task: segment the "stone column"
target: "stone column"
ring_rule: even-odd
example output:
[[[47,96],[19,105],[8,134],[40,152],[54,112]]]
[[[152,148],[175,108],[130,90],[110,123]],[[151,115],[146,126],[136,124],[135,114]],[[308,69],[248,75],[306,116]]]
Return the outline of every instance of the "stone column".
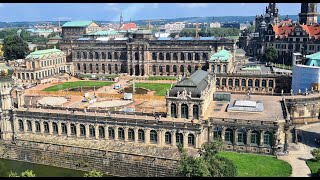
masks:
[[[186,148],[188,147],[188,133],[187,132],[183,132],[183,147]]]
[[[158,137],[158,145],[161,145],[159,146],[163,145],[163,134],[164,130],[163,129],[159,129],[161,130],[158,130],[157,134],[158,133],[157,139]]]
[[[261,130],[260,133],[260,139],[259,146],[263,146],[264,140],[264,130]]]
[[[150,130],[151,129],[147,128],[145,130],[145,143],[146,145],[150,144]]]
[[[201,148],[201,133],[197,133],[196,135],[196,139],[195,146],[197,148]]]
[[[135,76],[135,64],[132,64],[131,68],[132,66],[132,75]]]
[[[85,133],[86,131],[85,137],[88,138],[90,137],[89,124],[85,124]]]
[[[236,127],[234,130],[233,128],[233,138],[234,136],[233,141],[233,145],[237,145],[238,139],[238,135]]]
[[[23,119],[23,128],[24,126],[23,131],[26,132],[27,132],[27,127],[28,129],[26,119]]]
[[[40,120],[40,131],[42,135],[44,132],[44,121],[42,120]]]
[[[126,143],[128,140],[128,127],[124,127],[124,135],[125,139],[124,139]]]
[[[134,143],[137,144],[138,143],[138,139],[139,133],[138,134],[139,128],[135,127],[134,130]]]
[[[52,135],[53,133],[53,128],[52,123],[54,122],[50,121],[48,122],[49,128],[49,134]]]
[[[175,104],[177,104],[177,118],[181,118],[181,104],[183,103],[179,102]],[[181,93],[181,92],[180,91],[180,93]]]
[[[69,122],[66,123],[67,129],[67,137],[70,137],[71,135],[71,123]]]
[[[19,131],[18,118],[16,117],[15,116],[13,121],[14,123],[14,132],[18,132]]]
[[[158,74],[159,76],[159,65],[155,65],[156,71],[155,70],[157,76]]]
[[[118,140],[118,126],[115,126],[114,129],[115,134],[114,132],[115,136],[114,140]]]
[[[95,139],[99,139],[99,125],[96,124],[95,127]]]
[[[35,133],[36,131],[36,127],[34,119],[32,122],[31,120],[32,126],[32,133]]]
[[[174,131],[171,131],[171,143],[174,148],[176,145],[176,131],[172,130]]]
[[[77,123],[76,126],[76,137],[79,138],[80,136],[80,123]]]
[[[105,139],[106,141],[109,137],[108,138],[109,135],[108,130],[109,126],[107,125],[104,126]]]
[[[62,128],[61,123],[59,120],[57,124],[58,128],[57,126],[58,130],[58,135],[61,136],[62,132]]]
[[[251,142],[250,140],[251,136],[251,130],[247,130],[246,139],[246,145],[249,146],[250,146]]]
[[[225,133],[226,127],[222,127],[221,136],[222,141],[224,142],[225,140]]]
[[[194,103],[189,103],[188,106],[188,119],[193,119],[193,107]]]

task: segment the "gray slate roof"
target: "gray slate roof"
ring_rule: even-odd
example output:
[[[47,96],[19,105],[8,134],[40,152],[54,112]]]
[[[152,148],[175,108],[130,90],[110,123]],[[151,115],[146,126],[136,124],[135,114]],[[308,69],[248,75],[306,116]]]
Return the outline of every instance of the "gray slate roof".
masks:
[[[179,82],[170,90],[169,95],[169,96],[173,96],[176,97],[179,90],[180,93],[185,89],[188,94],[191,90],[191,97],[200,98],[201,94],[201,90],[202,92],[209,84],[208,80],[208,76],[212,76],[206,71],[202,70],[197,70],[191,75],[189,79],[187,78],[185,78]],[[211,77],[211,78],[212,79],[214,77]]]

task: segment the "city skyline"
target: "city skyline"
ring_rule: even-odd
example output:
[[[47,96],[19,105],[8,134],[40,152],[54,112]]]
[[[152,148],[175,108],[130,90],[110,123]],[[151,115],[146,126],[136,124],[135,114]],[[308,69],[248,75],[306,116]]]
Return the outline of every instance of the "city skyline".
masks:
[[[161,19],[165,19],[189,17],[223,16],[254,16],[263,12],[267,3],[0,3],[0,21],[5,22],[32,21],[58,21],[59,17],[62,21],[77,20],[86,20],[109,21],[118,21],[121,12],[125,21],[134,20]],[[297,15],[300,10],[300,3],[277,3],[282,17],[286,15]],[[243,7],[248,10],[243,11]],[[162,13],[165,8],[166,13]],[[21,12],[18,14],[15,12]]]

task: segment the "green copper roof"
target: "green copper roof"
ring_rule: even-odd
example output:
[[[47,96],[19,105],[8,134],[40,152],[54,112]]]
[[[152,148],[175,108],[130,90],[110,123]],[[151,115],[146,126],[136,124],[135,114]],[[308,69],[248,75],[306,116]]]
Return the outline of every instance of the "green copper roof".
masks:
[[[306,55],[306,58],[310,58],[309,59],[307,63],[308,66],[319,66],[320,68],[320,52],[315,53],[310,55]]]
[[[210,61],[216,61],[218,59],[222,61],[227,61],[231,56],[230,52],[224,49],[221,50],[214,54],[210,57]]]
[[[62,50],[56,49],[47,49],[45,50],[41,50],[30,53],[26,58],[27,59],[40,59],[47,58],[52,55],[57,55],[55,56],[64,55],[64,52],[60,51]]]
[[[64,26],[61,27],[86,27],[90,25],[90,24],[94,22],[92,21],[72,21],[68,22],[62,25]]]
[[[93,32],[91,33],[87,33],[86,35],[102,36],[106,36],[110,35],[119,34],[119,32],[115,30],[110,30],[106,31],[102,30],[100,31]]]

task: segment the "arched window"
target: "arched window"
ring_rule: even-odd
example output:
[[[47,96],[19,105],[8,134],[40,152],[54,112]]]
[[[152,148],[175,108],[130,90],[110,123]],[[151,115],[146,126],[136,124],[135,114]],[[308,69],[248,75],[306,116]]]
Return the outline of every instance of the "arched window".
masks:
[[[114,67],[116,74],[118,71],[118,64],[115,64]]]
[[[150,143],[157,143],[158,139],[157,138],[157,132],[155,130],[151,130],[150,133]]]
[[[67,127],[65,123],[61,123],[62,134],[66,135],[67,133]]]
[[[184,53],[180,53],[181,59],[181,60],[185,60],[185,56]]]
[[[258,79],[256,79],[255,82],[255,87],[259,87],[260,85],[260,83]]]
[[[239,87],[239,79],[235,79],[235,86],[238,87]]]
[[[118,57],[118,53],[116,51],[114,54],[114,59],[120,59]]]
[[[154,65],[153,64],[152,69],[152,70],[155,75],[156,71],[156,66]]]
[[[109,139],[115,139],[115,135],[114,128],[110,127],[108,129]]]
[[[170,53],[166,53],[166,60],[171,60],[171,56]]]
[[[199,106],[197,105],[193,105],[193,119],[199,119]]]
[[[91,52],[89,52],[89,59],[93,59],[93,53]]]
[[[176,73],[177,72],[177,68],[176,65],[173,65],[173,72]]]
[[[251,134],[251,145],[259,145],[260,138],[259,137],[259,132],[257,131],[252,131]]]
[[[95,52],[95,59],[99,59],[99,53],[97,52]]]
[[[220,79],[218,78],[216,78],[216,86],[220,86]]]
[[[250,79],[248,81],[248,87],[252,87],[253,85],[253,81],[254,80]]]
[[[171,117],[176,118],[177,118],[177,108],[176,104],[172,103],[171,106]]]
[[[184,73],[184,66],[182,64],[180,67],[180,73]]]
[[[103,126],[99,126],[99,138],[105,138],[105,128]]]
[[[195,60],[200,60],[200,56],[199,53],[195,53]]]
[[[170,132],[166,132],[165,135],[165,143],[167,144],[171,144],[171,133]]]
[[[273,134],[271,132],[267,131],[268,132],[265,132],[263,137],[264,137],[263,141],[263,145],[268,146],[270,146],[271,147],[273,143]]]
[[[226,78],[222,78],[222,85],[225,86],[226,86]]]
[[[40,123],[37,121],[35,121],[36,132],[40,132],[41,131],[40,127]]]
[[[19,130],[22,131],[24,130],[24,125],[22,120],[18,120],[19,126]]]
[[[48,122],[43,122],[44,127],[44,131],[45,133],[49,133],[49,127]]]
[[[178,60],[178,56],[177,53],[173,53],[173,60]]]
[[[220,73],[221,71],[221,66],[219,65],[217,65],[217,73]]]
[[[124,140],[125,139],[125,135],[124,130],[123,128],[118,128],[118,139],[120,139]]]
[[[176,144],[180,144],[183,145],[183,134],[181,133],[176,133]]]
[[[95,127],[91,125],[89,127],[89,136],[91,137],[95,137]]]
[[[111,72],[111,64],[108,64],[108,70],[110,74]]]
[[[268,85],[269,87],[273,87],[273,80],[269,80]]]
[[[140,129],[138,131],[138,141],[143,142],[145,141],[145,137],[144,130]]]
[[[203,53],[203,60],[207,60],[207,56],[208,58],[207,54],[208,53]]]
[[[96,72],[99,73],[99,64],[96,64]]]
[[[213,130],[213,141],[216,141],[214,142],[219,141],[221,140],[221,135],[222,129],[218,127],[215,127]]]
[[[163,73],[163,68],[161,64],[159,67],[159,72],[162,73]]]
[[[191,68],[191,67],[192,66],[188,65],[187,69],[190,74],[191,74],[191,70],[192,72]]]
[[[112,55],[111,52],[108,52],[108,59],[112,59]]]
[[[79,52],[77,52],[77,59],[81,59],[81,53]]]
[[[135,54],[135,60],[139,60],[139,53],[137,51]]]
[[[71,130],[70,134],[72,135],[76,135],[77,133],[76,125],[74,124],[70,124],[70,130]]]
[[[243,79],[241,81],[241,86],[244,87],[246,86],[246,81],[247,80]]]
[[[106,54],[103,52],[101,53],[102,59],[106,59]]]
[[[189,114],[188,109],[188,105],[186,104],[182,104],[181,107],[181,118],[185,118],[188,119],[188,112]]]
[[[77,63],[77,68],[79,72],[81,70],[80,63]]]
[[[102,64],[102,70],[104,74],[106,71],[106,69],[105,64]]]
[[[228,86],[233,86],[233,79],[228,79]]]
[[[32,62],[32,68],[35,69],[35,62]]]
[[[159,55],[159,60],[164,60],[164,56],[162,52],[160,52]]]
[[[121,61],[122,60],[126,60],[127,56],[128,55],[124,52],[122,52],[120,56]]]
[[[82,123],[80,126],[80,136],[86,136],[86,130],[84,125]]]
[[[194,146],[195,144],[195,138],[193,134],[189,134],[188,137],[188,146]]]
[[[27,120],[27,131],[32,131],[32,126],[31,121]]]
[[[128,130],[128,140],[130,141],[134,141],[135,137],[134,136],[134,130],[130,128]]]
[[[83,64],[83,68],[85,72],[87,69],[86,64]]]
[[[89,70],[92,71],[93,71],[93,65],[91,64],[89,64]],[[91,71],[91,73],[92,73],[92,72]]]
[[[233,133],[232,129],[229,128],[225,130],[225,142],[228,144],[232,144],[233,142]]]
[[[166,72],[169,73],[170,71],[170,66],[168,65],[166,65]]]
[[[241,128],[237,130],[237,134],[238,138],[237,139],[237,143],[241,145],[246,144],[246,130],[243,128]]]
[[[87,53],[85,52],[83,52],[83,59],[87,59]]]
[[[53,134],[58,134],[58,128],[57,123],[53,122],[52,124],[53,130]]]
[[[157,60],[157,57],[155,52],[153,52],[152,55],[152,60]]]
[[[266,87],[266,80],[262,80],[262,87]]]
[[[227,66],[225,65],[223,65],[223,73],[227,73]]]

